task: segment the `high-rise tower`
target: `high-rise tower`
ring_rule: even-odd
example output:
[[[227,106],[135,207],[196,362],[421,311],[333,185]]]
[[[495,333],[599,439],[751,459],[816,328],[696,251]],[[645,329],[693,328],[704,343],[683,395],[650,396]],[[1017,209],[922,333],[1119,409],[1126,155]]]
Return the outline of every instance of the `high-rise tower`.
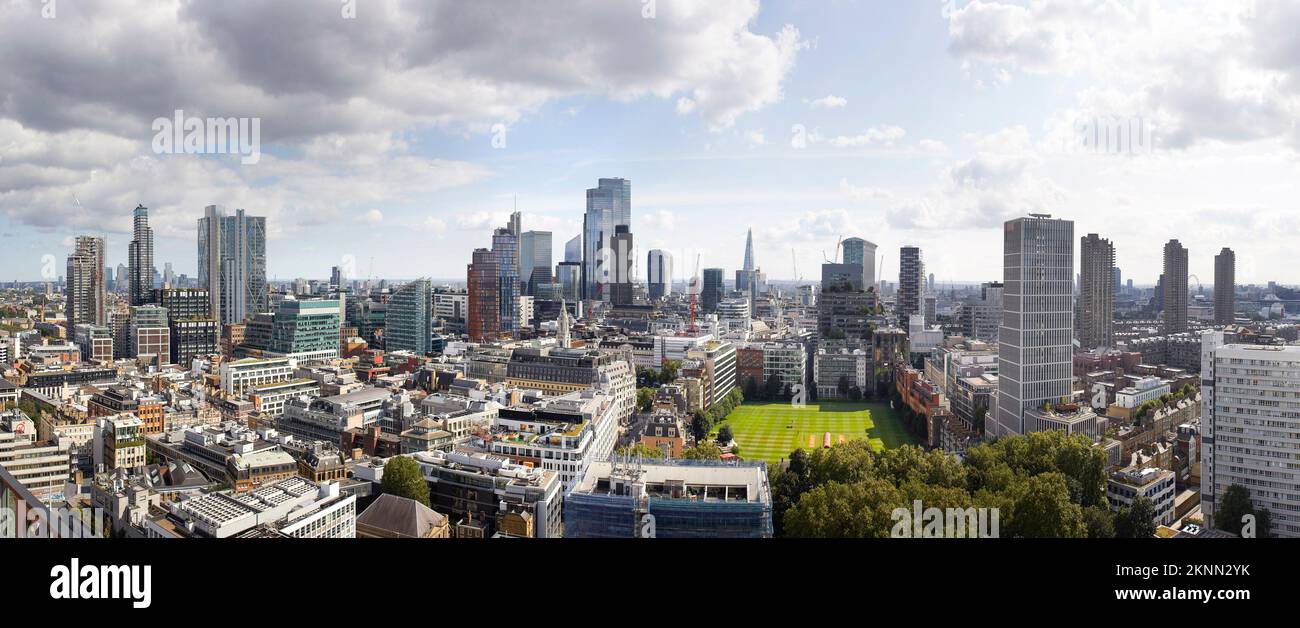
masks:
[[[1086,349],[1113,346],[1113,321],[1115,286],[1114,260],[1115,256],[1113,244],[1109,240],[1101,238],[1096,234],[1089,234],[1080,240],[1080,258],[1081,262],[1077,329],[1080,345]]]
[[[1225,247],[1215,258],[1214,298],[1215,320],[1216,325],[1231,325],[1235,319],[1235,254],[1232,249]]]
[[[994,420],[986,423],[986,436],[991,438],[1024,433],[1024,412],[1048,402],[1055,403],[1071,396],[1073,365],[1073,222],[1037,214],[1005,222],[1004,229],[1004,268],[1002,322],[999,332],[999,376],[997,402]]]
[[[610,265],[614,263],[611,242],[618,226],[625,226],[630,232],[631,218],[630,181],[622,178],[603,178],[598,180],[598,186],[587,190],[587,204],[583,227],[582,298],[609,301],[611,296],[605,288],[614,269]]]
[[[1163,330],[1165,334],[1181,333],[1187,331],[1188,303],[1188,251],[1176,238],[1165,244],[1164,251],[1163,298],[1164,320]]]
[[[129,273],[129,301],[131,305],[142,305],[151,302],[155,270],[153,262],[153,233],[148,221],[148,210],[140,203],[133,212],[133,238],[129,245],[128,255]]]

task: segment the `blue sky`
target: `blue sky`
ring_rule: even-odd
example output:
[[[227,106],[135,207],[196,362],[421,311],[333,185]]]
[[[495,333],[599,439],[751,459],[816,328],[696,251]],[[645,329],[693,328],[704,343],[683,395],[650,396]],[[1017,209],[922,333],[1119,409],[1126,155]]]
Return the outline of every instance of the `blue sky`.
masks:
[[[125,261],[131,210],[139,201],[153,210],[158,266],[169,260],[181,274],[195,271],[194,223],[208,203],[269,216],[269,275],[282,279],[328,276],[330,266],[350,261],[357,276],[462,278],[472,248],[490,246],[490,232],[518,202],[526,228],[554,231],[556,256],[580,228],[585,190],[602,177],[628,177],[633,183],[633,229],[640,252],[659,246],[728,270],[740,265],[746,228],[754,228],[758,262],[774,279],[793,277],[792,249],[801,275],[812,277],[839,237],[862,236],[879,244],[885,279],[897,272],[897,247],[917,243],[940,282],[1000,279],[1000,221],[1035,210],[1075,219],[1077,237],[1094,231],[1115,241],[1125,277],[1151,284],[1159,272],[1159,243],[1176,236],[1191,248],[1192,272],[1208,280],[1219,246],[1237,248],[1239,281],[1300,281],[1289,259],[1296,178],[1294,53],[1281,43],[1300,12],[1258,7],[1252,2],[941,2],[657,0],[655,19],[643,19],[641,0],[573,0],[552,11],[521,0],[475,3],[361,2],[354,21],[323,12],[319,3],[88,2],[43,20],[39,0],[0,1],[0,55],[16,61],[0,71],[0,90],[16,95],[0,106],[0,279],[38,279],[45,254],[62,261],[75,234],[105,233],[112,266]],[[262,120],[264,159],[252,166],[226,155],[154,154],[149,121],[178,109],[200,116],[256,116]],[[1078,145],[1080,123],[1099,119],[1139,120],[1156,130],[1154,146],[1134,154],[1111,154]],[[493,147],[494,124],[506,125],[505,146]]]

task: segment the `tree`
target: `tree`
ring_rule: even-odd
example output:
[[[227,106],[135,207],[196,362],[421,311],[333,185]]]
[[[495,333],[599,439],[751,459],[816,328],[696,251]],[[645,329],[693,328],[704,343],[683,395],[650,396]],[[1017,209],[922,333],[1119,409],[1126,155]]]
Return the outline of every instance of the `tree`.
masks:
[[[852,385],[849,390],[849,398],[854,402],[862,401],[861,400],[863,396],[862,390],[856,385]]]
[[[728,425],[724,425],[718,430],[717,442],[721,445],[725,445],[731,442],[734,439],[731,427]]]
[[[717,444],[709,442],[702,442],[693,447],[683,451],[683,458],[693,460],[720,460],[722,452]]]
[[[1115,518],[1114,524],[1115,536],[1119,538],[1151,538],[1156,534],[1155,513],[1154,505],[1148,497],[1138,497],[1133,503],[1120,509]]]
[[[622,447],[616,452],[620,456],[630,456],[640,458],[652,458],[656,459],[665,457],[661,450],[647,446],[641,443],[636,443],[629,447]]]
[[[665,360],[662,367],[660,375],[660,383],[665,384],[671,383],[677,379],[681,364],[681,360]]]
[[[841,375],[836,386],[841,398],[847,396],[850,386],[849,378],[845,375]]]
[[[1057,471],[1027,478],[1015,496],[1011,520],[1006,527],[1013,537],[1054,538],[1085,538],[1087,533],[1081,508],[1070,500],[1065,476]]]
[[[757,398],[759,391],[757,379],[752,377],[750,377],[745,379],[745,395],[749,398]]]
[[[637,406],[641,412],[648,412],[654,404],[655,392],[653,388],[637,388]]]
[[[697,442],[703,441],[712,430],[712,422],[704,411],[696,411],[692,420],[691,428]]]
[[[765,400],[775,400],[779,398],[781,390],[781,381],[779,377],[776,373],[772,373],[767,380],[763,392]]]
[[[888,538],[894,523],[891,515],[893,510],[904,501],[904,495],[895,487],[880,478],[848,484],[835,482],[816,487],[804,494],[797,504],[784,515],[783,530],[786,536],[809,538]]]
[[[416,461],[408,456],[395,456],[386,461],[383,468],[382,487],[384,493],[407,498],[414,500],[426,506],[430,506],[429,497],[429,487]]]
[[[1115,525],[1113,513],[1105,506],[1091,506],[1083,510],[1084,519],[1088,538],[1094,539],[1115,537]]]
[[[1248,489],[1238,484],[1233,484],[1228,487],[1215,509],[1214,518],[1215,527],[1236,534],[1241,534],[1243,525],[1243,516],[1255,514]],[[1258,519],[1256,522],[1258,531]]]

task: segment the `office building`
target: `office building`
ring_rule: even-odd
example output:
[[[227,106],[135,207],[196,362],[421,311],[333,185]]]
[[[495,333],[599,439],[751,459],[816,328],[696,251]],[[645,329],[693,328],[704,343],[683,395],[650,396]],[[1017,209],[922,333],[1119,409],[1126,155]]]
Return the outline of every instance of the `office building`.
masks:
[[[552,283],[552,233],[548,231],[527,231],[520,236],[520,255],[519,259],[520,277],[526,287],[524,294],[535,297],[541,285]]]
[[[55,503],[63,501],[65,485],[72,480],[75,459],[71,451],[72,442],[64,437],[48,441],[39,440],[36,425],[22,410],[14,408],[0,412],[0,466],[27,490],[46,503]]]
[[[499,295],[498,302],[500,327],[503,334],[512,334],[521,326],[517,306],[520,293],[519,254],[520,226],[520,212],[513,212],[506,227],[496,229],[493,235],[492,253],[496,262],[499,275],[498,287]]]
[[[1080,239],[1080,280],[1078,304],[1078,317],[1076,328],[1081,347],[1087,350],[1114,346],[1113,331],[1115,284],[1114,261],[1115,255],[1113,243],[1093,233]]]
[[[226,215],[224,208],[217,206],[207,206],[203,217],[198,220],[198,287],[208,289],[211,305],[210,314],[221,325],[243,322],[257,314],[270,311],[266,282],[266,226],[264,217],[247,216],[244,209],[237,209],[234,215]]]
[[[419,356],[432,352],[432,314],[430,310],[433,300],[431,280],[423,278],[411,282],[397,289],[390,297],[384,339],[384,348],[388,351],[410,350]]]
[[[858,264],[862,270],[862,283],[863,289],[876,286],[875,270],[876,264],[877,245],[869,241],[855,237],[849,237],[842,242],[842,260],[844,264]]]
[[[1164,334],[1182,333],[1187,331],[1189,290],[1188,289],[1188,250],[1175,238],[1164,245],[1162,285],[1163,327]]]
[[[498,260],[489,249],[480,249],[473,251],[472,261],[467,270],[468,314],[468,332],[472,341],[481,342],[497,338],[502,334],[501,315],[499,301],[501,297],[500,284],[501,280]]]
[[[724,269],[718,268],[704,268],[703,273],[702,288],[698,300],[701,309],[700,314],[710,314],[716,312],[718,303],[722,300],[725,291],[724,280]]]
[[[279,304],[275,311],[271,339],[267,354],[273,356],[287,356],[296,358],[303,366],[339,357],[341,325],[338,300],[330,299],[296,300],[287,299]]]
[[[583,220],[582,299],[608,301],[613,297],[605,288],[613,271],[606,266],[615,259],[613,241],[617,226],[624,226],[630,233],[631,221],[631,185],[629,180],[618,178],[600,178],[597,187],[586,190],[586,210]]]
[[[418,463],[430,489],[430,505],[434,510],[447,516],[452,521],[452,536],[459,538],[561,538],[564,532],[561,514],[563,499],[562,483],[555,472],[514,462],[509,457],[487,453],[456,450],[451,452],[436,451],[415,453],[410,456]],[[383,469],[358,465],[358,478],[373,475],[375,482],[381,481]]]
[[[130,326],[130,339],[131,357],[145,359],[158,365],[169,363],[171,359],[170,336],[171,332],[168,323],[168,313],[166,309],[157,305],[149,304],[131,307]]]
[[[1234,323],[1235,319],[1235,254],[1233,250],[1225,247],[1215,258],[1214,299],[1214,321],[1216,325],[1229,325]]]
[[[192,288],[164,288],[153,291],[152,301],[167,310],[170,335],[170,361],[188,369],[195,358],[216,354],[220,352],[219,336],[220,332],[216,319],[211,317],[209,309],[210,297],[207,290]]]
[[[979,296],[973,295],[962,301],[958,315],[958,321],[965,337],[986,342],[997,342],[1003,306],[1003,291],[1004,285],[1000,282],[986,282],[981,284]]]
[[[1004,305],[999,333],[999,382],[997,412],[985,430],[989,438],[1025,433],[1025,411],[1068,399],[1072,392],[1073,314],[1073,222],[1037,214],[1005,222],[1004,232]]]
[[[632,305],[634,301],[633,292],[633,253],[634,249],[633,236],[628,227],[624,225],[617,225],[611,242],[612,258],[612,267],[608,282],[609,301],[614,305],[619,306]]]
[[[771,496],[765,464],[761,462],[725,463],[706,461],[616,460],[594,463],[564,500],[565,536],[569,538],[767,538],[773,535]]]
[[[649,251],[647,258],[646,272],[648,297],[652,302],[657,301],[672,293],[672,258],[670,252],[660,249],[654,249]]]

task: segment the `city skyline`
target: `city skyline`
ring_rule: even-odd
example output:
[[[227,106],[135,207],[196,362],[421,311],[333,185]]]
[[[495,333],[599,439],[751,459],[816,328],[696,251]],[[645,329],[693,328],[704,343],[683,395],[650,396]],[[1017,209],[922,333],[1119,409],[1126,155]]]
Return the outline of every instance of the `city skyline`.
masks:
[[[1285,127],[1267,115],[1257,124],[1191,106],[1176,67],[1200,45],[1243,56],[1241,67],[1215,67],[1205,107],[1231,107],[1242,98],[1223,85],[1259,82],[1278,67],[1286,51],[1233,52],[1237,40],[1218,32],[1181,33],[1129,7],[1104,5],[1064,17],[999,2],[945,8],[923,3],[793,7],[783,3],[718,2],[701,11],[663,0],[654,19],[640,19],[638,5],[581,4],[573,12],[608,49],[630,40],[664,53],[662,69],[620,73],[605,60],[590,60],[601,71],[580,81],[528,81],[473,64],[431,60],[395,75],[367,53],[338,70],[311,63],[288,84],[238,58],[184,59],[142,72],[146,84],[175,86],[170,95],[128,100],[110,93],[67,94],[37,62],[12,64],[0,79],[22,101],[0,112],[0,236],[11,243],[0,256],[7,280],[39,280],[44,255],[64,256],[76,235],[106,235],[109,265],[125,263],[131,208],[148,205],[155,234],[155,259],[193,277],[191,220],[209,204],[243,209],[268,218],[268,251],[293,249],[293,255],[269,255],[268,278],[320,277],[350,254],[361,271],[393,279],[451,278],[475,246],[465,235],[505,220],[517,196],[525,225],[566,240],[581,232],[582,190],[601,177],[638,181],[638,250],[684,246],[708,252],[701,265],[735,270],[734,254],[709,247],[723,225],[744,214],[770,280],[796,279],[794,265],[812,269],[839,238],[854,234],[877,243],[888,262],[904,243],[943,242],[926,260],[938,283],[997,280],[999,260],[968,253],[997,247],[1000,221],[1038,211],[1066,217],[1114,242],[1118,265],[1141,286],[1154,284],[1161,257],[1142,243],[1177,238],[1190,249],[1190,273],[1211,278],[1214,253],[1226,245],[1237,252],[1237,283],[1300,283],[1300,272],[1285,264],[1296,161]],[[397,48],[417,45],[393,29],[410,15],[444,16],[448,4],[398,5],[349,21],[315,14],[307,4],[282,10],[142,6],[110,12],[95,4],[48,21],[17,6],[6,15],[7,39],[29,54],[63,46],[67,72],[91,67],[91,56],[70,33],[90,20],[115,24],[136,11],[149,14],[119,36],[166,42],[187,35],[206,42],[234,24],[253,48],[295,28],[291,16],[311,15],[313,28],[341,35],[356,30],[389,37]],[[150,123],[177,111],[196,116],[257,116],[265,144],[255,165],[217,155],[157,154]],[[387,103],[379,83],[355,79],[351,71],[418,80],[454,72],[493,86],[479,113],[438,99]],[[1233,5],[1169,7],[1170,26],[1210,15],[1240,26],[1245,43],[1264,42],[1271,28],[1295,23],[1300,13],[1273,9],[1251,12]],[[1155,139],[1148,153],[1119,155],[1073,142],[1098,119],[1147,124]],[[178,72],[188,61],[197,76],[239,85],[258,97],[242,102],[217,94]],[[64,107],[42,108],[42,95],[94,103],[105,115],[75,117]],[[932,101],[964,102],[957,111],[911,107],[909,98],[883,98],[905,87]],[[545,23],[550,16],[525,6],[479,28],[508,29],[517,19]],[[1282,112],[1298,108],[1294,94],[1266,90],[1261,107]],[[496,58],[505,39],[488,31],[471,60]],[[692,71],[692,64],[735,66],[729,79]],[[274,86],[309,104],[295,111],[270,95]],[[350,96],[370,105],[368,112],[339,111],[336,104]],[[1108,17],[1123,25],[1099,35],[1087,25]],[[125,72],[125,57],[103,59],[103,73]],[[1151,25],[1166,54],[1133,44],[1147,39]],[[1016,32],[1003,17],[1042,18]],[[74,159],[56,147],[73,142],[83,148]],[[728,33],[716,41],[701,34],[709,27]],[[1050,41],[1050,45],[1017,47],[1016,41]],[[907,79],[918,73],[930,78],[923,86]]]

